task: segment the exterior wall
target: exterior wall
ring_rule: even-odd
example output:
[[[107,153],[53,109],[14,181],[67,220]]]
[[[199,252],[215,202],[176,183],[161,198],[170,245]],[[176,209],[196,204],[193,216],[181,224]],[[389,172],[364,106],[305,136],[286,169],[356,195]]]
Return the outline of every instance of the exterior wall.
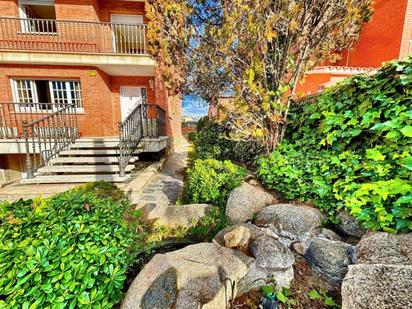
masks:
[[[402,36],[404,27],[407,4],[408,0],[376,0],[374,6],[374,13],[371,21],[364,26],[359,39],[354,48],[348,53],[344,52],[341,60],[336,64],[339,65],[354,67],[377,67],[381,66],[382,62],[399,58],[402,40]]]
[[[402,41],[400,53],[400,57],[398,58],[402,59],[412,55],[412,0],[408,0],[407,8],[406,10],[405,21],[403,29]]]
[[[0,154],[0,185],[6,183],[22,179],[22,173],[24,170],[24,155],[10,155]]]
[[[145,7],[144,2],[121,1],[113,0],[55,0],[56,14],[56,20],[63,20],[92,21],[110,22],[110,15],[113,14],[140,15],[145,15]],[[7,17],[19,17],[18,0],[0,0],[0,16]]]
[[[331,80],[331,74],[308,74],[304,76],[304,79],[299,82],[296,88],[296,94],[305,94],[303,95],[318,93],[320,89],[321,85],[325,84]]]
[[[117,134],[117,128],[113,120],[113,111],[114,107],[112,104],[110,86],[110,77],[103,72],[93,67],[46,66],[4,65],[0,65],[0,102],[13,102],[13,97],[10,79],[15,78],[42,79],[79,79],[81,83],[84,109],[84,114],[79,114],[78,121],[79,126],[82,136],[113,136]]]
[[[181,115],[182,111],[180,95],[170,96],[168,95],[160,78],[146,77],[110,76],[98,69],[91,67],[49,66],[27,65],[9,65],[2,64],[0,68],[0,102],[13,102],[13,95],[10,80],[14,78],[41,79],[78,79],[81,83],[84,109],[84,113],[79,115],[78,120],[81,136],[117,136],[118,132],[118,121],[121,119],[120,114],[120,86],[131,86],[146,87],[148,100],[148,104],[157,104],[161,107],[166,110],[166,123],[168,136],[181,136]],[[153,83],[154,89],[150,86],[150,80],[157,81]]]

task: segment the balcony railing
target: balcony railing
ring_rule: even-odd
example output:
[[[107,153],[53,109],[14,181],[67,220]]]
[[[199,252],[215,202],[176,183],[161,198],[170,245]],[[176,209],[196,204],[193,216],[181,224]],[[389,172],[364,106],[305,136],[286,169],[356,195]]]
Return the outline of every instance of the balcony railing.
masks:
[[[0,49],[13,50],[45,51],[75,53],[127,54],[131,55],[146,54],[146,26],[143,24],[121,24],[102,22],[67,21],[48,19],[29,19],[0,17]]]
[[[33,123],[47,116],[64,108],[68,104],[58,103],[8,103],[0,102],[0,139],[17,139],[24,138],[23,123]],[[69,117],[70,121],[77,121],[77,117],[74,117],[77,111],[77,107],[74,106],[66,111],[70,114]],[[50,123],[49,128],[54,124],[51,123],[52,119],[49,119]],[[61,120],[55,118],[56,122]]]

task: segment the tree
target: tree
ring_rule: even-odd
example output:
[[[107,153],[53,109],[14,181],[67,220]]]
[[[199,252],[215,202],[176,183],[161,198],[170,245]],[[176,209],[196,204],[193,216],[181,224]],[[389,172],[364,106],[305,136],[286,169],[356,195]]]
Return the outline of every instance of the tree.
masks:
[[[242,140],[254,139],[265,146],[268,152],[280,142],[286,126],[291,99],[295,92],[297,82],[304,72],[325,61],[336,59],[338,51],[351,45],[358,37],[362,26],[371,16],[371,0],[266,0],[178,1],[148,0],[148,10],[152,12],[149,27],[149,33],[153,25],[157,25],[159,29],[164,28],[153,49],[156,60],[161,64],[166,80],[171,71],[180,76],[184,76],[175,86],[198,95],[207,101],[216,103],[217,96],[223,93],[235,93],[234,107],[227,112],[229,125],[233,133],[232,138]]]

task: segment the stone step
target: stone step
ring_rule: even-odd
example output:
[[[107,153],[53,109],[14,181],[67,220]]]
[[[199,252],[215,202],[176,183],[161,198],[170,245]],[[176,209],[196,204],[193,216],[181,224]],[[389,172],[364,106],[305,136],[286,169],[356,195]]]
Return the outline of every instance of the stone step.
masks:
[[[63,151],[58,155],[63,156],[94,156],[107,155],[112,156],[119,155],[119,150],[117,149],[72,149],[74,150],[69,150]],[[137,155],[141,153],[143,151],[138,149],[134,154]]]
[[[64,183],[85,183],[97,181],[116,182],[123,182],[130,178],[130,175],[126,175],[125,177],[121,177],[118,175],[78,175],[74,176],[72,175],[50,175],[52,176],[39,175],[32,179],[27,179],[21,180],[21,184],[41,184]]]
[[[40,174],[51,173],[67,173],[74,174],[81,173],[85,174],[102,173],[119,173],[119,165],[54,165],[52,166],[47,166],[40,169],[36,172]],[[125,171],[126,172],[130,172],[136,167],[133,165],[127,165]]]
[[[108,156],[104,157],[59,157],[52,160],[51,160],[50,164],[52,165],[61,164],[118,164],[118,160],[120,159],[116,156]],[[138,160],[135,158],[131,158],[128,164],[132,164],[136,162]]]
[[[85,138],[80,138],[75,141],[78,142],[100,142],[104,141],[113,142],[119,142],[119,137],[87,137]]]
[[[96,142],[90,141],[85,141],[77,140],[75,143],[70,146],[70,149],[86,149],[105,148],[117,148],[119,143],[118,141],[94,141]]]

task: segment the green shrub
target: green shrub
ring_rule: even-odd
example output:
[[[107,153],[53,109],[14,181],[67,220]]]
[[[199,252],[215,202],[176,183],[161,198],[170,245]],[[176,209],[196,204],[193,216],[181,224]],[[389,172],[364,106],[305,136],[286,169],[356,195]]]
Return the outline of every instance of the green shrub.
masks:
[[[230,131],[224,124],[209,121],[203,124],[202,129],[198,131],[193,140],[195,148],[195,158],[201,159],[231,160],[231,161],[243,163],[249,166],[253,166],[257,158],[263,151],[262,147],[253,142],[235,141],[230,139]]]
[[[383,230],[391,232],[402,231],[412,231],[412,58],[406,61],[389,63],[373,76],[356,76],[324,92],[315,104],[308,104],[295,107],[291,115],[291,120],[286,139],[282,145],[268,157],[259,159],[258,174],[266,185],[281,192],[287,199],[299,199],[312,202],[317,206],[328,213],[333,221],[335,212],[345,207],[368,228],[374,230]]]
[[[189,168],[187,174],[187,185],[186,190],[187,198],[190,203],[210,203],[221,207],[225,206],[230,191],[239,186],[246,175],[246,169],[238,166],[229,161],[220,161],[212,159],[205,160],[195,160],[193,167]]]
[[[0,204],[0,308],[111,308],[122,299],[122,290],[126,272],[132,261],[131,245],[133,236],[123,219],[123,214],[128,208],[128,203],[122,192],[110,184],[98,183],[65,192],[50,198],[16,202],[11,204],[4,202]]]

